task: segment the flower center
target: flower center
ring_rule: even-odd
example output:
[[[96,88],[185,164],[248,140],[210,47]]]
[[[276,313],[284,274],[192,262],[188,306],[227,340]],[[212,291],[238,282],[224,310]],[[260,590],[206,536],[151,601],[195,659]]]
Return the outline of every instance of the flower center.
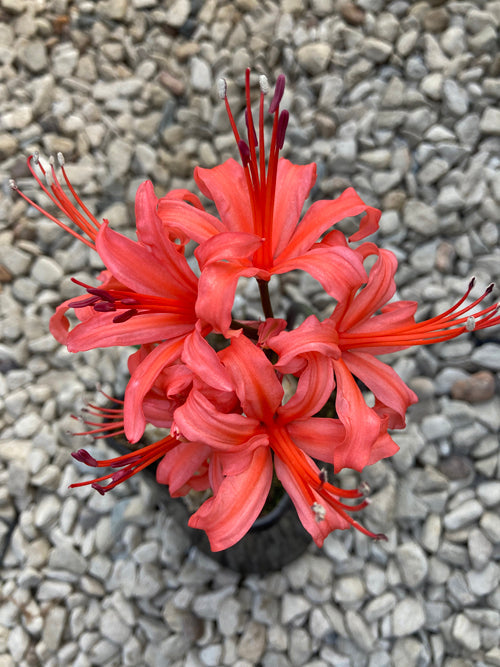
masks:
[[[255,233],[263,239],[263,244],[256,252],[253,262],[267,269],[273,264],[272,243],[273,217],[279,153],[283,146],[289,117],[288,111],[279,109],[285,86],[285,75],[279,75],[276,84],[275,91],[268,110],[274,117],[269,153],[266,171],[266,158],[264,128],[264,98],[269,90],[268,79],[263,75],[259,77],[260,92],[258,136],[251,109],[250,90],[250,69],[247,68],[245,80],[246,102],[245,117],[247,132],[247,141],[240,137],[227,97],[227,85],[224,79],[219,79],[219,95],[225,103],[228,116],[240,154],[246,180],[252,212]]]

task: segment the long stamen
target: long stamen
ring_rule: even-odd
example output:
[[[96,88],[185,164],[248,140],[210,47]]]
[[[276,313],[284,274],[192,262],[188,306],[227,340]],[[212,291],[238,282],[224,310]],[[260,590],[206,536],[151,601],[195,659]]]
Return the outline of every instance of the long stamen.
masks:
[[[71,455],[76,459],[93,467],[104,467],[121,468],[103,476],[87,481],[71,484],[69,488],[73,488],[90,485],[102,495],[139,472],[156,461],[178,444],[177,440],[170,435],[158,441],[139,450],[114,459],[98,461],[84,450],[79,450]],[[112,481],[104,487],[99,483],[110,479]]]
[[[19,189],[15,181],[11,180],[10,185],[13,190],[17,191],[20,196],[43,215],[57,224],[66,231],[89,247],[95,250],[95,240],[101,224],[92,214],[79,198],[70,182],[64,167],[64,158],[62,154],[58,153],[58,159],[65,182],[76,202],[76,206],[68,197],[64,191],[57,177],[54,166],[54,159],[51,157],[49,170],[45,169],[39,159],[38,152],[29,156],[27,162],[29,170],[42,190],[60,211],[70,219],[90,240],[73,229],[38,205]],[[44,184],[36,169],[37,167],[48,184]],[[85,215],[80,212],[77,207],[81,208]]]
[[[352,333],[348,332],[339,332],[339,345],[346,348],[363,347],[369,346],[376,347],[410,346],[415,345],[427,345],[452,339],[465,332],[486,328],[500,323],[500,316],[498,316],[499,304],[495,303],[475,313],[469,313],[493,290],[493,284],[489,285],[482,295],[465,307],[461,307],[474,285],[474,280],[471,280],[465,294],[450,308],[441,314],[424,321],[383,331]]]

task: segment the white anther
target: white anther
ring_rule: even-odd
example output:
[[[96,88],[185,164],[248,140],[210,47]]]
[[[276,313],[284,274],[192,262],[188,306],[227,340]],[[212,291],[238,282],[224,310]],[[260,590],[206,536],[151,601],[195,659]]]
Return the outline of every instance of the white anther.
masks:
[[[49,160],[49,164],[53,167],[55,164],[55,159],[53,155],[50,155]]]
[[[16,179],[11,178],[10,180],[9,178],[9,187],[13,190],[17,190],[18,188],[17,184],[15,180]]]
[[[324,506],[319,503],[315,502],[312,504],[311,509],[313,512],[315,517],[315,521],[319,523],[320,522],[325,519],[326,515],[326,510]]]
[[[267,77],[264,75],[260,75],[259,78],[259,84],[262,94],[266,95],[269,91],[269,83]]]
[[[225,79],[220,77],[217,81],[217,86],[218,94],[221,100],[223,100],[226,98],[227,90],[227,83]]]
[[[36,150],[33,154],[33,161],[37,166],[39,163],[39,152],[37,151]]]
[[[57,158],[60,166],[63,167],[65,164],[65,160],[64,156],[62,152],[58,152],[57,154]]]
[[[467,319],[466,324],[466,330],[470,332],[471,332],[475,329],[476,325],[476,321],[474,317],[473,316],[469,316]]]

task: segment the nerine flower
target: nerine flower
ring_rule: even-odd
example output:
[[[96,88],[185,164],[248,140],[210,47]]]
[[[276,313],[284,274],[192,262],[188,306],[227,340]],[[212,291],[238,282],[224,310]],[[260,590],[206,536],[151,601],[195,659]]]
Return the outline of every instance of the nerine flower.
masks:
[[[184,361],[203,378],[210,378],[214,386],[233,387],[239,401],[239,409],[227,412],[201,392],[193,388],[185,403],[175,411],[173,433],[178,437],[194,443],[202,442],[211,449],[208,473],[213,494],[190,519],[189,525],[206,531],[213,551],[228,548],[246,533],[261,511],[270,488],[274,467],[277,476],[292,499],[303,525],[319,546],[333,529],[353,526],[372,537],[377,537],[349,516],[367,505],[364,499],[354,505],[345,504],[345,499],[358,500],[364,496],[360,490],[344,490],[331,485],[313,459],[331,461],[337,447],[345,438],[345,429],[338,420],[314,417],[328,398],[333,388],[333,376],[328,362],[313,354],[300,376],[295,394],[288,401],[283,402],[284,391],[275,369],[262,350],[252,343],[240,330],[232,336],[230,346],[216,354],[196,332],[189,337],[199,353],[204,347],[204,355],[183,353]],[[380,433],[377,459],[394,452],[393,444],[385,433]],[[159,463],[158,481],[169,483],[172,476],[168,456]]]
[[[167,227],[182,240],[191,239],[200,244],[195,253],[202,270],[196,307],[197,316],[226,334],[231,324],[231,310],[238,279],[242,276],[257,278],[262,291],[272,275],[285,273],[294,269],[302,269],[314,277],[333,298],[341,300],[365,281],[366,275],[359,256],[346,246],[326,246],[317,242],[325,231],[344,218],[363,214],[359,230],[350,237],[351,241],[359,240],[377,230],[380,211],[365,204],[351,187],[336,199],[313,202],[301,220],[301,211],[316,178],[316,164],[296,165],[278,156],[284,141],[289,111],[279,109],[286,83],[284,76],[280,74],[268,111],[274,118],[267,162],[264,129],[265,112],[264,103],[268,88],[267,77],[260,77],[260,99],[257,126],[253,119],[250,96],[250,70],[246,71],[246,140],[241,138],[227,98],[225,80],[220,81],[220,96],[224,101],[240,154],[242,165],[231,159],[211,169],[195,168],[194,177],[201,192],[215,203],[220,218],[213,216],[191,202],[162,198],[158,205],[158,215]],[[265,317],[272,317],[272,309],[265,299]],[[219,296],[215,303],[211,296],[215,288]]]
[[[490,290],[469,304],[473,281],[462,298],[446,312],[419,323],[415,322],[416,302],[394,301],[396,261],[392,253],[368,242],[352,245],[377,230],[380,212],[363,203],[351,187],[333,201],[315,201],[301,219],[302,208],[316,178],[315,164],[295,165],[280,156],[288,121],[288,112],[280,109],[286,80],[280,75],[268,111],[274,120],[267,158],[264,127],[267,78],[261,77],[258,122],[253,119],[250,96],[250,72],[246,71],[246,139],[241,138],[227,98],[225,81],[219,83],[242,163],[230,160],[212,169],[195,168],[195,179],[202,193],[214,201],[219,217],[209,214],[196,196],[185,190],[174,190],[158,200],[149,181],[139,187],[136,200],[137,241],[113,231],[106,220],[98,221],[81,201],[67,177],[62,156],[58,158],[71,201],[57,178],[53,159],[46,170],[35,155],[28,160],[29,168],[46,195],[75,224],[76,230],[39,207],[20,191],[21,196],[45,215],[99,254],[104,264],[97,287],[77,281],[85,293],[61,303],[51,321],[51,331],[71,352],[115,345],[138,345],[129,358],[130,378],[123,401],[108,409],[90,405],[85,422],[95,437],[123,431],[132,443],[140,438],[147,422],[171,430],[165,438],[125,455],[100,462],[83,449],[73,456],[93,468],[110,467],[112,472],[72,486],[91,484],[102,494],[157,460],[157,480],[168,485],[172,495],[183,495],[189,491],[211,489],[213,494],[190,519],[190,525],[207,531],[213,550],[228,548],[244,535],[261,511],[275,473],[294,502],[301,521],[319,546],[331,530],[352,526],[376,538],[350,516],[367,505],[360,490],[344,490],[331,485],[316,460],[331,464],[336,472],[347,466],[358,471],[398,450],[387,430],[404,427],[406,410],[418,398],[379,356],[415,345],[445,341],[466,332],[499,324],[498,304],[477,308]],[[274,319],[267,286],[271,276],[297,269],[310,273],[333,299],[333,313],[321,321],[313,314],[292,332],[284,320]],[[230,317],[235,291],[240,276],[257,278],[265,321],[236,322]],[[347,241],[341,232],[328,230],[343,218],[362,214],[358,230]],[[195,253],[201,272],[198,278],[185,259],[185,245],[192,240],[198,244]],[[205,339],[213,331],[224,334],[226,348],[216,352]],[[283,374],[295,375],[296,389],[292,397],[284,396]],[[317,414],[335,396],[336,418],[326,418]],[[374,404],[365,401],[360,382],[374,394]],[[375,262],[367,275],[364,260],[375,257]],[[71,308],[78,322],[72,327],[67,315]],[[105,417],[108,423],[100,425],[93,417]]]
[[[375,254],[377,259],[370,272],[367,283],[361,290],[352,292],[346,300],[337,303],[331,316],[321,322],[312,314],[294,331],[282,332],[268,340],[268,346],[278,353],[277,369],[287,373],[301,371],[312,353],[321,354],[324,363],[331,364],[336,383],[336,412],[345,429],[345,439],[335,449],[332,462],[336,472],[346,467],[360,471],[373,461],[373,451],[377,449],[380,433],[388,428],[399,429],[404,427],[407,408],[418,399],[390,366],[378,359],[379,355],[418,345],[426,345],[452,339],[467,331],[478,330],[500,323],[497,304],[475,310],[492,288],[488,287],[484,294],[469,304],[464,305],[475,283],[472,279],[465,294],[455,305],[440,315],[418,323],[414,317],[418,304],[410,301],[389,302],[395,292],[394,276],[398,261],[390,251],[377,248],[373,243],[365,243],[355,251],[366,257]],[[362,382],[375,396],[375,404],[369,408],[356,380]],[[343,235],[334,231],[324,242],[346,243]]]

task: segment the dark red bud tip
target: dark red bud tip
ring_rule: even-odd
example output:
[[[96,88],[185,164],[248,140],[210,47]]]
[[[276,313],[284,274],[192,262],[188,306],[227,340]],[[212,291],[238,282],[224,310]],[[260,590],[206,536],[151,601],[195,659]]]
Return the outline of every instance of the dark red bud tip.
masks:
[[[90,486],[94,489],[101,495],[105,495],[106,489],[97,483],[95,482]]]
[[[277,79],[274,94],[269,107],[269,113],[273,114],[278,108],[284,93],[285,85],[285,76],[282,74],[280,74]]]
[[[87,465],[93,467],[98,467],[98,463],[96,459],[90,455],[87,451],[83,449],[79,449],[79,450],[70,454],[74,459]]]
[[[468,291],[472,290],[473,286],[474,287],[476,280],[475,276],[473,276],[470,281],[468,287]]]
[[[386,535],[382,533],[381,533],[374,535],[374,539],[377,541],[383,541],[388,542],[388,539]]]
[[[277,135],[277,146],[280,151],[283,147],[284,141],[289,118],[289,113],[287,110],[283,110],[280,114],[278,122]]]
[[[245,167],[249,164],[250,160],[250,151],[248,146],[244,140],[240,140],[238,143],[238,147],[243,165]]]
[[[111,478],[113,483],[118,483],[120,482],[129,476],[129,470],[126,468],[118,471],[114,473],[113,474]]]
[[[112,312],[116,311],[116,310],[115,306],[111,303],[107,302],[100,302],[98,303],[97,303],[93,306],[95,311],[98,312]]]
[[[485,295],[490,294],[493,290],[495,285],[494,283],[490,283],[487,287],[485,291]]]
[[[92,295],[94,295],[100,297],[103,301],[112,302],[116,301],[116,299],[110,295],[108,291],[100,288],[96,288],[88,287],[87,292]]]
[[[135,309],[131,309],[126,311],[125,311],[118,315],[113,318],[113,323],[119,323],[124,322],[128,320],[139,312]]]
[[[70,307],[75,309],[76,308],[81,308],[93,305],[99,301],[99,297],[95,296],[91,296],[86,299],[84,299],[77,301],[72,301],[67,305]]]

